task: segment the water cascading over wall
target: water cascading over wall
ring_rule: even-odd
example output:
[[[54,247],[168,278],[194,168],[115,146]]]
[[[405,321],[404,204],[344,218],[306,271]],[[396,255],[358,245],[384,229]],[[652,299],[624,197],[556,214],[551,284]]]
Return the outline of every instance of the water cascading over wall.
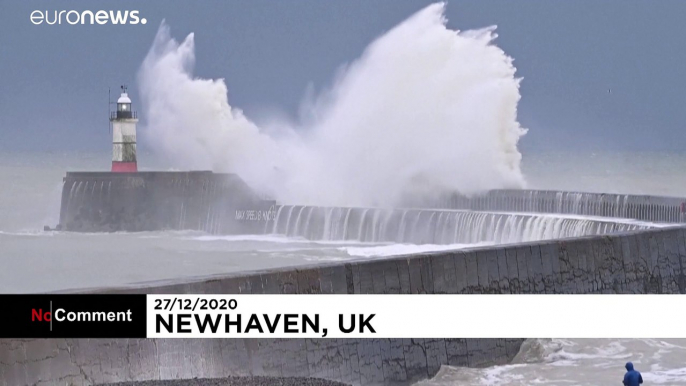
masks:
[[[684,218],[681,198],[543,191],[498,190],[470,198],[456,195],[428,202],[414,202],[412,208],[437,208],[424,209],[339,208],[283,205],[277,208],[272,201],[260,199],[238,176],[206,172],[141,172],[137,173],[68,173],[63,186],[60,225],[63,230],[88,232],[111,231],[198,230],[216,234],[247,233],[251,234],[272,233],[318,240],[356,240],[370,242],[428,243],[437,244],[468,243],[506,243],[610,233],[646,228],[650,225],[624,221],[574,218],[570,216],[538,215],[543,213],[622,218],[667,222],[681,222]]]
[[[312,240],[337,241],[386,242],[426,244],[448,244],[509,243],[604,234],[651,228],[650,224],[625,222],[601,221],[594,219],[571,218],[562,216],[481,212],[457,210],[355,208],[303,206],[285,205],[278,207],[275,220],[270,229],[268,223],[265,232]]]
[[[446,194],[437,199],[419,200],[407,199],[406,206],[415,207],[516,212],[573,214],[578,215],[636,219],[646,221],[672,223],[686,222],[686,198],[623,194],[590,193],[543,190],[494,190],[487,193],[470,197],[458,194]]]

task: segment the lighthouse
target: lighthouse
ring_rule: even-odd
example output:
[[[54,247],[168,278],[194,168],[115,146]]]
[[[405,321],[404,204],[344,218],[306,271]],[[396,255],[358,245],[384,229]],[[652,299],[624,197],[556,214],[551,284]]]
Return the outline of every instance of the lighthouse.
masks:
[[[112,124],[113,142],[112,172],[137,172],[136,145],[136,125],[138,121],[136,112],[132,110],[131,104],[131,100],[128,96],[126,86],[121,86],[122,91],[121,95],[117,101],[117,110],[110,113],[110,120]]]

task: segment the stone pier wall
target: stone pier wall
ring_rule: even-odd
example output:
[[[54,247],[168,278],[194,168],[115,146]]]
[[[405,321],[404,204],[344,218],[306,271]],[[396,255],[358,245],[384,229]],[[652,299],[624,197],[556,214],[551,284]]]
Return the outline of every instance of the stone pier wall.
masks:
[[[127,173],[92,172],[67,173],[63,186],[60,219],[60,225],[63,230],[92,232],[107,231],[197,230],[219,234],[242,233],[263,233],[271,229],[276,212],[275,201],[261,199],[236,175],[198,171],[194,172],[149,172]],[[631,218],[645,221],[679,223],[686,222],[686,198],[529,190],[494,190],[482,195],[467,197],[459,195],[445,195],[441,199],[405,202],[403,207],[513,212],[573,214],[589,216]]]
[[[623,218],[629,218],[647,221],[677,223],[686,221],[686,198],[622,194],[592,193],[539,190],[494,190],[485,194],[468,197],[457,194],[445,195],[441,198],[433,200],[409,200],[405,205],[424,208],[465,209],[487,211],[572,214],[591,216]]]
[[[336,380],[353,385],[407,385],[434,375],[444,365],[479,367],[507,363],[519,351],[521,339],[117,339],[42,339],[38,340],[0,340],[0,386],[34,385],[87,385],[125,381],[160,379],[217,378],[233,375],[245,376],[264,375],[279,377],[312,377]]]
[[[148,172],[126,173],[92,172],[67,173],[63,185],[59,228],[70,231],[99,232],[124,231],[189,230],[199,230],[211,233],[229,234],[236,233],[263,233],[268,219],[263,215],[273,212],[274,201],[262,200],[236,175],[199,171],[195,172]]]
[[[267,271],[177,282],[157,283],[142,287],[90,291],[116,293],[268,294],[281,293],[397,294],[560,293],[572,294],[599,293],[685,293],[686,227],[675,227],[611,235],[558,240],[456,251],[410,255],[392,258]],[[56,340],[0,340],[0,385],[80,385],[127,380],[176,379],[233,375],[312,376],[344,381],[356,385],[404,385],[434,375],[441,365],[484,366],[508,362],[516,354],[522,339],[445,339],[421,340],[401,339],[183,340]]]

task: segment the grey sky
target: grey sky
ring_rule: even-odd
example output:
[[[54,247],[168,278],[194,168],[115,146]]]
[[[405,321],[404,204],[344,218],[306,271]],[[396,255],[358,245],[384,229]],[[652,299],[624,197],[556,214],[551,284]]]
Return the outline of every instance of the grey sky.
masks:
[[[248,116],[257,117],[265,111],[279,111],[294,117],[309,83],[320,89],[329,83],[339,66],[356,58],[371,40],[431,2],[415,0],[374,0],[126,1],[0,1],[0,150],[110,150],[107,115],[107,87],[111,86],[115,95],[121,82],[129,84],[136,104],[135,76],[162,19],[166,19],[178,40],[195,31],[197,56],[196,75],[227,80],[230,104],[244,109]],[[550,1],[546,0],[450,1],[446,10],[450,28],[465,29],[498,25],[498,45],[514,58],[519,75],[523,77],[519,115],[520,122],[531,131],[521,142],[523,151],[577,148],[646,149],[682,149],[686,144],[686,22],[686,1]],[[34,10],[138,10],[148,21],[147,25],[107,26],[33,25],[28,16]]]

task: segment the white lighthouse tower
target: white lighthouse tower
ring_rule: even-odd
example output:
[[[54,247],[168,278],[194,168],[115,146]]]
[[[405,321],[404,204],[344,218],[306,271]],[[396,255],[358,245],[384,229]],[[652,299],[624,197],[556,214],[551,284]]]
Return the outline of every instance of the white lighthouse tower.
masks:
[[[112,122],[113,142],[112,172],[137,172],[136,143],[136,124],[138,121],[136,112],[132,111],[130,98],[128,96],[126,86],[121,86],[122,92],[120,97],[117,101],[117,110],[110,113],[110,121]]]

